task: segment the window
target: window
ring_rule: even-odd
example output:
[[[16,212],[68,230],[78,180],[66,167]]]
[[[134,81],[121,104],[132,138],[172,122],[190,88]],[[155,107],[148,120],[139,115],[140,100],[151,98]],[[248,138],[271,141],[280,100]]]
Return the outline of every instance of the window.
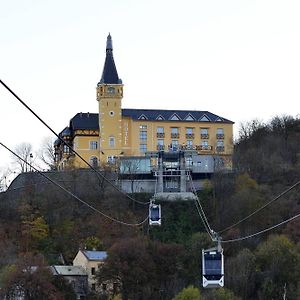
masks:
[[[201,139],[208,139],[209,138],[208,129],[209,128],[201,128],[200,131]]]
[[[186,157],[185,160],[186,165],[188,168],[192,167],[193,163],[192,157]]]
[[[157,133],[164,133],[164,127],[157,127]]]
[[[224,139],[224,129],[222,128],[217,128],[217,134],[216,135],[217,139]]]
[[[179,128],[177,127],[171,127],[171,138],[179,138]]]
[[[192,149],[193,145],[193,141],[192,140],[188,140],[186,141],[187,149]]]
[[[142,129],[147,129],[147,125],[140,125],[139,128]]]
[[[174,134],[178,134],[179,132],[179,128],[177,127],[172,127],[171,129],[171,133]]]
[[[140,131],[140,140],[145,141],[147,140],[147,131]]]
[[[111,94],[114,94],[115,92],[115,88],[110,86],[109,88],[108,86],[107,92]]]
[[[170,149],[169,150],[173,151],[177,151],[178,149],[178,144],[179,146],[178,140],[172,140],[171,142]]]
[[[107,162],[110,164],[114,164],[115,162],[115,156],[108,156],[107,158]]]
[[[96,289],[96,284],[93,283],[92,286],[92,290],[95,291]]]
[[[208,144],[208,141],[201,141],[201,145],[205,147],[206,146],[207,148]]]
[[[109,139],[109,146],[111,147],[115,147],[115,138],[112,136],[110,136]]]
[[[164,140],[162,139],[158,139],[157,142],[157,150],[164,150]]]
[[[94,156],[90,158],[90,164],[94,167],[98,167],[98,158]]]
[[[186,134],[193,134],[193,128],[186,128]]]
[[[66,145],[63,146],[64,152],[64,153],[68,153],[66,154],[70,153],[70,150],[68,146]]]
[[[208,128],[201,128],[200,131],[201,131],[201,135],[208,135]]]
[[[217,141],[217,147],[224,147],[224,141]]]
[[[97,150],[98,148],[98,142],[96,141],[90,141],[90,149],[93,150]]]
[[[93,266],[91,269],[91,274],[94,275],[95,275],[95,268]]]
[[[147,144],[140,144],[140,152],[145,153],[147,150]]]

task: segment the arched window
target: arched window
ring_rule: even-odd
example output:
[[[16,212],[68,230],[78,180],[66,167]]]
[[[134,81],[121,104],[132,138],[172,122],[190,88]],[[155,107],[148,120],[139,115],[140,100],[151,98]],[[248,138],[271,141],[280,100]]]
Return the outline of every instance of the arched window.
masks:
[[[115,137],[114,136],[110,136],[109,139],[109,146],[111,147],[115,147]]]
[[[94,156],[93,155],[90,159],[90,164],[94,167],[98,167],[98,158]]]

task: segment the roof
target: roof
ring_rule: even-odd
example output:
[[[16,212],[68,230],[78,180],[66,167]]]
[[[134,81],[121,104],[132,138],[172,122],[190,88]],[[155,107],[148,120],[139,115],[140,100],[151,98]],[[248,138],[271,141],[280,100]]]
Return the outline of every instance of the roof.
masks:
[[[122,117],[129,117],[135,120],[162,121],[173,121],[210,122],[235,123],[225,118],[206,111],[179,110],[138,109],[122,109]],[[77,113],[70,121],[69,127],[72,131],[77,130],[83,129],[95,130],[99,130],[99,124],[98,113]]]
[[[129,117],[135,120],[163,121],[187,121],[196,122],[194,121],[203,122],[214,122],[235,123],[223,117],[214,114],[208,111],[181,110],[169,110],[147,109],[122,109],[122,116]]]
[[[113,51],[111,35],[109,34],[107,38],[106,51],[106,57],[102,74],[99,84],[122,84],[122,80],[119,78],[115,64],[113,56]]]
[[[89,260],[103,260],[107,258],[107,252],[105,251],[93,251],[83,250],[82,252],[86,257]]]
[[[87,276],[87,274],[84,268],[80,266],[74,266],[56,265],[52,266],[52,267],[55,272],[54,271],[54,275],[72,276]]]
[[[71,130],[89,129],[94,130],[98,130],[99,128],[99,126],[98,113],[77,113],[70,121],[70,126]]]

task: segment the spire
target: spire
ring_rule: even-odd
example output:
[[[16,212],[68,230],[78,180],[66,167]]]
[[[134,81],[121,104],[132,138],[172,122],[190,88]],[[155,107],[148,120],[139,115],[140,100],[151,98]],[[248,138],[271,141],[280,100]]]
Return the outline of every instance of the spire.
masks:
[[[99,83],[100,84],[122,84],[122,80],[118,77],[118,75],[113,56],[113,54],[112,39],[110,33],[107,37],[106,50],[106,57],[103,70],[101,79]]]
[[[112,45],[112,41],[110,33],[109,34],[107,38],[106,49],[106,51],[112,51],[113,49]]]

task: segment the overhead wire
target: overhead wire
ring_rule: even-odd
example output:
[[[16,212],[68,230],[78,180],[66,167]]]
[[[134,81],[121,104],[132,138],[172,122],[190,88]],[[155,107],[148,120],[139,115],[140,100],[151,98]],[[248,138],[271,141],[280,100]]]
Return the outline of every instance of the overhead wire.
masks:
[[[241,241],[246,239],[251,238],[269,231],[287,223],[294,220],[295,219],[299,217],[300,217],[300,213],[292,217],[274,225],[270,227],[264,229],[253,234],[252,234],[245,236],[233,239],[225,240],[221,240],[221,243],[225,243],[236,242]]]
[[[48,176],[43,173],[33,166],[28,162],[8,147],[1,142],[0,141],[0,146],[4,147],[7,150],[19,159],[21,160],[28,165],[34,170],[53,184],[58,187],[89,208],[98,213],[104,217],[112,221],[120,224],[123,225],[137,227],[135,226],[140,226],[146,222],[148,220],[149,216],[146,217],[142,222],[138,223],[129,223],[121,221],[106,214],[96,208],[80,198],[73,193],[62,186]]]
[[[128,198],[133,201],[142,205],[146,205],[150,203],[151,202],[142,202],[137,200],[125,193],[112,182],[97,170],[76,151],[58,134],[40,117],[10,88],[0,79],[1,84],[28,110],[46,127],[66,146],[67,146],[70,151],[76,155],[90,168],[99,176],[103,179],[108,183],[113,186],[114,190],[115,189]]]
[[[192,191],[195,197],[195,205],[199,215],[202,221],[207,232],[212,240],[213,241],[215,241],[214,231],[212,230],[210,226],[207,218],[204,211],[198,196],[196,192],[196,190],[191,177],[190,172],[188,172],[188,177],[191,183]]]
[[[268,202],[247,216],[243,218],[237,222],[233,224],[218,232],[219,235],[224,232],[236,226],[245,221],[268,206],[286,194],[290,191],[297,187],[300,183],[300,180],[293,185],[281,193],[273,199]]]

